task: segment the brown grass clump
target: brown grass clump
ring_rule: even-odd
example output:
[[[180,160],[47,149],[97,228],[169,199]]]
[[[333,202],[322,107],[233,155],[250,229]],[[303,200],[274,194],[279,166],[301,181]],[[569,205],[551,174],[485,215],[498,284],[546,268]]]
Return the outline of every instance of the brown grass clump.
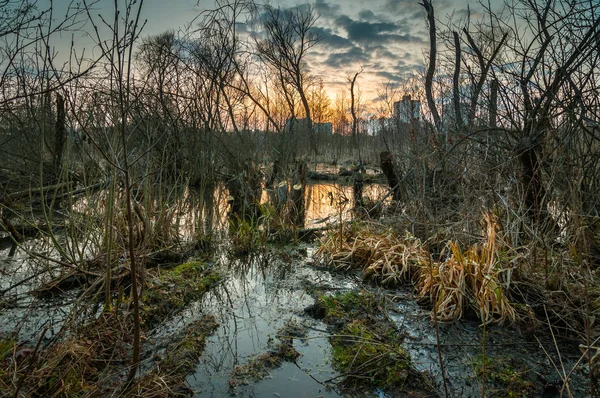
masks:
[[[483,323],[498,322],[496,323],[515,322],[516,312],[506,294],[510,286],[511,267],[505,267],[499,260],[496,233],[497,225],[493,214],[484,214],[486,240],[463,252],[457,243],[449,242],[450,253],[443,262],[434,262],[419,240],[407,233],[400,239],[390,228],[380,232],[370,224],[363,228],[343,229],[333,231],[321,241],[321,245],[315,254],[316,259],[340,269],[359,268],[363,270],[365,277],[378,279],[383,283],[394,283],[415,280],[418,293],[423,297],[427,297],[434,305],[438,321],[448,321],[460,319],[468,307],[474,309]]]
[[[345,269],[356,268],[363,269],[366,278],[377,278],[384,284],[397,283],[409,280],[415,272],[426,262],[429,255],[422,246],[419,240],[407,233],[400,239],[389,227],[380,233],[379,228],[373,224],[365,224],[351,229],[345,228],[333,231],[320,241],[320,246],[314,257],[319,261],[324,262],[338,269]]]

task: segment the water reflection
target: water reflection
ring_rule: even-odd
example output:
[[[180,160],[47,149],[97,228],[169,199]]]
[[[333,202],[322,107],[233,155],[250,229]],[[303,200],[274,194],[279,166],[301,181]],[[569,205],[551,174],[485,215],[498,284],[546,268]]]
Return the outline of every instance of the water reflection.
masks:
[[[190,385],[197,392],[196,397],[221,397],[229,394],[228,376],[234,367],[245,363],[251,358],[268,351],[272,342],[277,339],[277,333],[286,323],[293,322],[309,325],[307,340],[294,339],[294,346],[302,355],[295,363],[284,363],[282,367],[272,370],[269,378],[260,382],[238,387],[238,396],[271,397],[276,393],[286,397],[336,397],[336,393],[318,382],[332,378],[337,374],[326,361],[329,356],[330,347],[324,325],[304,317],[301,309],[313,303],[313,298],[305,292],[306,280],[332,282],[332,276],[327,272],[314,270],[300,264],[307,252],[294,250],[286,253],[268,253],[237,259],[222,258],[223,271],[227,273],[227,281],[207,294],[198,308],[199,312],[214,313],[219,319],[221,324],[216,333],[210,337],[195,373],[187,379]]]

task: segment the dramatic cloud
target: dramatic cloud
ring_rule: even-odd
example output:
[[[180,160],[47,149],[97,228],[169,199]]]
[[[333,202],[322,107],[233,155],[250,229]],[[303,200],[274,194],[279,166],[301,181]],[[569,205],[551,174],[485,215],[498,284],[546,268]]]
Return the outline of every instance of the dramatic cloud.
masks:
[[[371,54],[367,54],[359,47],[354,47],[349,50],[345,52],[334,53],[329,55],[325,62],[327,66],[334,68],[338,71],[348,69],[354,65],[359,65],[364,64],[369,62],[371,58]]]
[[[400,25],[395,23],[383,21],[379,22],[371,22],[354,20],[346,15],[342,15],[335,20],[336,25],[345,30],[349,39],[360,44],[381,43],[387,43],[395,41],[405,43],[409,42],[418,43],[424,42],[420,37],[414,36],[409,33],[401,32],[408,27]]]
[[[346,48],[353,47],[353,43],[348,39],[333,33],[331,29],[323,27],[318,26],[313,28],[313,32],[321,38],[320,44],[328,47],[333,49]]]

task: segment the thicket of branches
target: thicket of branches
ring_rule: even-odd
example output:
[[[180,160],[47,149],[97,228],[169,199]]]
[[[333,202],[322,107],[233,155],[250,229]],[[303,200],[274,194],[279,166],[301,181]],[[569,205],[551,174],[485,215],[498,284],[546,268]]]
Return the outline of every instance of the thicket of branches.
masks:
[[[118,259],[126,253],[130,273],[143,279],[144,259],[136,272],[134,259],[175,243],[178,209],[167,204],[178,187],[200,187],[210,192],[216,184],[241,178],[262,188],[263,178],[255,164],[277,161],[289,178],[294,161],[301,159],[378,161],[381,150],[393,152],[401,182],[401,211],[396,216],[420,238],[472,240],[481,232],[480,211],[494,212],[511,247],[529,247],[533,267],[544,257],[545,277],[565,272],[564,263],[548,261],[559,252],[574,251],[578,272],[588,273],[600,260],[599,177],[600,99],[600,6],[596,2],[508,1],[502,11],[487,9],[481,20],[440,20],[430,0],[423,1],[431,44],[425,76],[412,82],[418,89],[397,90],[394,85],[382,85],[381,115],[390,115],[398,94],[412,94],[430,108],[423,121],[383,123],[379,136],[361,135],[355,86],[361,74],[348,75],[349,91],[333,101],[326,96],[322,80],[311,73],[310,54],[320,40],[312,31],[319,18],[314,7],[277,8],[255,4],[252,0],[216,0],[214,9],[200,13],[192,28],[145,37],[139,15],[143,2],[128,1],[109,18],[95,15],[93,1],[59,10],[39,8],[35,1],[0,0],[0,203],[5,228],[13,218],[31,219],[14,204],[25,197],[41,193],[45,220],[52,220],[52,210],[60,209],[70,215],[67,238],[44,232],[59,255],[55,258],[31,251],[39,261],[66,270],[76,268],[111,281],[121,271]],[[89,31],[97,58],[76,46],[58,53],[53,46],[59,35]],[[336,129],[348,135],[326,135],[313,128],[313,122],[332,121]],[[88,201],[83,204],[71,194],[82,187]],[[105,300],[110,298],[110,283],[105,283]],[[102,195],[91,194],[102,187]]]

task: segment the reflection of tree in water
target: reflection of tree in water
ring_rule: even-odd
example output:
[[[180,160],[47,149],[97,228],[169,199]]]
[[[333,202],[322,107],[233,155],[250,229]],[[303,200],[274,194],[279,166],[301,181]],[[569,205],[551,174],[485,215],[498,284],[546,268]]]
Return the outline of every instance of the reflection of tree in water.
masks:
[[[307,221],[307,226],[329,220],[331,218],[339,218],[341,211],[343,220],[349,219],[351,215],[351,210],[353,205],[351,198],[353,197],[352,186],[336,183],[308,184],[306,197],[307,207],[306,217]],[[376,201],[385,195],[387,189],[380,184],[366,184],[363,191],[364,195]]]

